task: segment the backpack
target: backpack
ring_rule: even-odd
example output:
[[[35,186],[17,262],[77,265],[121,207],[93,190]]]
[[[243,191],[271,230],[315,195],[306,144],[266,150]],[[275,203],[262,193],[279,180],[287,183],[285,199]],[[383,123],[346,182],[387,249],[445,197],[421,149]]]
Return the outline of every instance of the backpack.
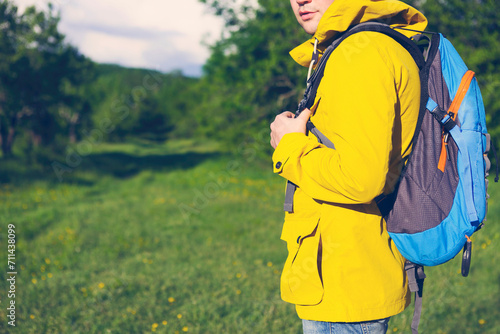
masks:
[[[492,142],[486,128],[485,111],[480,91],[473,72],[469,70],[453,46],[442,34],[422,32],[411,39],[395,30],[386,24],[374,22],[367,22],[355,26],[336,38],[325,51],[313,74],[309,77],[306,91],[297,111],[297,116],[304,108],[311,108],[329,56],[342,41],[353,34],[364,31],[375,31],[389,36],[401,44],[413,57],[420,70],[421,90],[421,102],[418,120],[412,142],[412,150],[405,163],[394,192],[378,196],[375,200],[387,224],[388,232],[401,254],[407,259],[405,267],[411,292],[415,292],[415,305],[412,332],[417,334],[421,311],[423,282],[425,277],[423,266],[435,266],[451,260],[463,249],[462,274],[465,278],[469,272],[471,257],[471,235],[482,227],[486,214],[488,177],[491,164],[487,156]],[[319,142],[333,149],[335,145],[327,138],[309,121],[306,128],[317,137]],[[293,211],[293,196],[296,186],[289,182],[286,190],[285,211]],[[317,51],[314,52],[310,70],[318,59]],[[498,162],[495,182],[498,182]]]

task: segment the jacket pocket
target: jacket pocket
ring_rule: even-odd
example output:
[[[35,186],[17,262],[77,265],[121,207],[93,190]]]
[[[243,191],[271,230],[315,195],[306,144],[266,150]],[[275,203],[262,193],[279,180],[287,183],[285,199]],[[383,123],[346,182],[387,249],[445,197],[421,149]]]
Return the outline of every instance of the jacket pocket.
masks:
[[[284,301],[295,304],[302,305],[316,305],[322,301],[324,292],[321,271],[322,246],[319,219],[307,221],[296,221],[290,220],[286,221],[284,227],[282,235],[282,239],[287,242],[289,254],[285,264],[281,278],[281,296]]]

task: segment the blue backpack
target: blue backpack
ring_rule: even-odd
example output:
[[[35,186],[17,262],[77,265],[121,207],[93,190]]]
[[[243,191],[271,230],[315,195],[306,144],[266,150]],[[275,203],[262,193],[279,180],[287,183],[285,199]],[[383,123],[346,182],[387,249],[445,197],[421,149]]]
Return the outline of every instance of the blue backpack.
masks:
[[[383,23],[368,22],[355,26],[340,36],[326,49],[312,76],[308,80],[308,87],[298,109],[297,114],[314,103],[316,92],[324,72],[324,68],[329,56],[345,38],[362,31],[374,31],[388,35],[401,44],[413,57],[419,67],[422,90],[420,113],[412,143],[412,151],[405,164],[394,192],[375,199],[381,212],[387,223],[387,230],[402,255],[407,259],[406,268],[410,289],[415,295],[415,307],[412,331],[417,334],[421,311],[423,281],[425,277],[423,266],[435,266],[451,260],[463,249],[462,276],[468,276],[471,257],[471,235],[482,227],[486,215],[488,177],[491,164],[487,156],[491,142],[486,126],[484,106],[479,88],[473,72],[469,70],[453,46],[442,34],[422,32],[410,39]],[[318,131],[310,121],[307,127],[322,143],[334,149],[334,144]],[[284,208],[290,210],[293,204],[294,185],[289,182]],[[495,182],[498,182],[498,167]]]

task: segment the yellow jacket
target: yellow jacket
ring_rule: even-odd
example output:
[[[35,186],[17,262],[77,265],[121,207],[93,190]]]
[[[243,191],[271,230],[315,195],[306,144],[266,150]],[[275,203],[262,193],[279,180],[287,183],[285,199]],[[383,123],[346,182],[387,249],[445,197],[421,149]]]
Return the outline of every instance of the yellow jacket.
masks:
[[[413,59],[406,50],[391,38],[377,32],[362,32],[347,38],[330,56],[317,94],[314,113],[311,119],[318,129],[334,143],[335,149],[326,148],[312,135],[293,133],[284,136],[273,154],[274,171],[298,186],[294,199],[294,212],[286,214],[281,238],[286,241],[289,254],[281,278],[281,294],[283,300],[295,304],[300,318],[309,320],[339,322],[354,322],[380,319],[400,313],[411,302],[404,270],[404,260],[387,233],[385,223],[373,199],[383,192],[389,193],[398,179],[404,157],[409,154],[420,103],[420,83],[418,69]],[[331,43],[331,38],[355,24],[373,20],[423,31],[427,24],[426,18],[416,10],[402,2],[390,0],[336,0],[325,13],[313,38],[293,50],[290,55],[301,65],[308,66],[312,56],[314,38],[318,39],[321,52]],[[415,33],[399,30],[409,36]]]

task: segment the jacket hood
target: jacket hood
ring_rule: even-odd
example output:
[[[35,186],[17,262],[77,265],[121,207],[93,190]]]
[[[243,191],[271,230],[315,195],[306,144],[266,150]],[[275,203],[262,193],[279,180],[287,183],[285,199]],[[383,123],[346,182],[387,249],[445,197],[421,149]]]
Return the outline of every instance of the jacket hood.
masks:
[[[370,21],[375,21],[388,24],[392,27],[404,27],[415,30],[423,31],[427,25],[427,20],[424,15],[414,8],[400,1],[394,0],[335,0],[324,14],[319,23],[317,31],[311,39],[292,50],[290,54],[295,61],[303,66],[309,66],[311,60],[314,47],[314,41],[318,38],[318,48],[320,55],[329,44],[328,41],[335,37],[338,33],[343,32],[353,25]],[[398,30],[408,37],[415,35],[413,31]]]

